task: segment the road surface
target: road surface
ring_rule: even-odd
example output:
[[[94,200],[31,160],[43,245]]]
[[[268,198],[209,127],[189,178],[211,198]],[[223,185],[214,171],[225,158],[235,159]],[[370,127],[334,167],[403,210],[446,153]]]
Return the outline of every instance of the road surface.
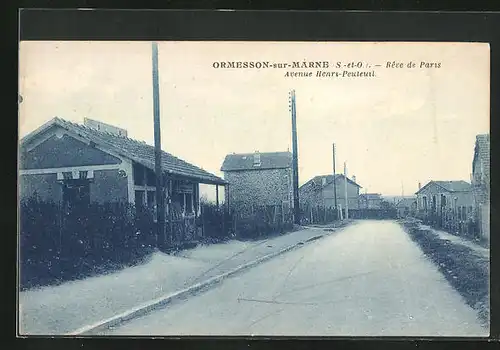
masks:
[[[487,336],[487,330],[481,327],[474,310],[470,308],[396,222],[390,221],[359,221],[351,226],[278,257],[226,280],[212,289],[123,324],[117,328],[107,331],[101,335],[211,335],[312,336]]]

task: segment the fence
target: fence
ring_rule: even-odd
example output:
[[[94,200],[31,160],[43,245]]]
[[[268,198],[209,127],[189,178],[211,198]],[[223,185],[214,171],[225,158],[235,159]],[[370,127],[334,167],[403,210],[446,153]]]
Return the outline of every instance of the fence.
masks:
[[[293,212],[289,205],[284,203],[280,205],[255,205],[240,203],[233,203],[231,207],[232,230],[237,237],[247,239],[255,239],[274,234],[285,232],[293,228]]]
[[[301,214],[301,224],[305,225],[310,224],[325,224],[332,223],[338,219],[338,214],[335,208],[316,205],[303,204],[300,208]]]
[[[218,241],[226,239],[234,235],[233,224],[233,217],[232,213],[228,211],[226,206],[224,205],[218,207],[214,204],[210,203],[201,203],[201,216],[199,219],[198,226],[201,227],[202,236],[206,239]]]
[[[467,210],[445,210],[440,212],[425,211],[421,210],[416,214],[417,218],[421,219],[424,224],[431,226],[437,229],[441,229],[451,233],[472,238],[479,238],[480,234],[480,228],[477,220],[474,220],[471,214],[471,209]]]

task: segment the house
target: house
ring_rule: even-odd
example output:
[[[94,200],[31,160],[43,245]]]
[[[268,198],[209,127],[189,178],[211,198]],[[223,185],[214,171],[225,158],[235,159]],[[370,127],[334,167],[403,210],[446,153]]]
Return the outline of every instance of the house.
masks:
[[[256,152],[252,153],[237,154],[235,153],[226,155],[221,168],[224,173],[224,178],[230,186],[230,190],[225,192],[226,200],[232,208],[240,206],[283,205],[284,202],[291,207],[293,206],[292,173],[292,154],[289,152]]]
[[[83,125],[67,121],[56,117],[22,139],[19,148],[19,179],[20,199],[35,196],[42,200],[62,203],[67,206],[84,203],[126,202],[137,205],[144,205],[154,210],[156,203],[155,148],[146,143],[128,138],[126,130],[97,121],[85,118]],[[163,189],[165,193],[166,212],[169,213],[170,208],[184,217],[194,217],[200,214],[199,201],[199,183],[225,186],[228,182],[196,166],[182,160],[166,152],[162,152]]]
[[[396,202],[396,206],[398,215],[398,218],[402,218],[410,216],[415,216],[417,212],[417,198],[416,196],[412,196],[410,197],[405,197],[401,198]]]
[[[318,205],[328,207],[335,207],[335,197],[334,192],[336,192],[337,203],[337,207],[345,208],[345,185],[346,177],[341,174],[336,174],[335,177],[332,175],[328,175],[316,176],[302,185],[299,189],[299,199],[301,203],[312,205]],[[351,179],[347,178],[347,187],[348,209],[359,209],[359,191],[361,186],[355,182],[356,180],[355,175]]]
[[[489,228],[490,210],[490,139],[489,134],[485,134],[481,135],[477,135],[476,137],[473,160],[471,181],[474,200],[474,206],[473,208],[474,216],[479,224],[480,235],[485,239],[489,241],[490,226]]]
[[[382,202],[383,200],[381,194],[375,193],[363,193],[365,194],[360,194],[359,199],[359,208],[362,209],[381,209],[382,207]]]
[[[473,200],[472,189],[470,184],[461,180],[459,181],[431,181],[421,188],[416,192],[417,200],[417,209],[419,217],[433,217],[440,221],[447,215],[454,215],[458,220],[463,221],[467,220],[470,216],[472,212]]]

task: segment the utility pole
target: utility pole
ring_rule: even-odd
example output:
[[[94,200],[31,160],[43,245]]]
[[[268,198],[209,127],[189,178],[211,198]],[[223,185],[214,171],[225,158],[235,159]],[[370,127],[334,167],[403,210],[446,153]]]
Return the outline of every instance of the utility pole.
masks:
[[[163,183],[163,177],[161,163],[161,143],[160,112],[159,89],[158,57],[158,46],[156,42],[152,42],[152,66],[153,88],[153,100],[154,122],[155,165],[156,189],[156,203],[157,227],[156,242],[158,247],[164,243],[164,239],[162,240],[164,236],[165,218],[163,195],[162,187]]]
[[[333,182],[334,200],[334,205],[335,211],[338,215],[337,205],[337,201],[336,182],[336,164],[335,147],[335,143],[333,143]]]
[[[299,200],[298,177],[298,155],[297,136],[296,113],[295,90],[291,90],[290,95],[290,110],[292,118],[292,155],[293,157],[292,161],[293,177],[293,186],[294,208],[294,220],[295,224],[300,225],[300,213]]]
[[[347,169],[346,162],[344,162],[344,180],[345,187],[344,185],[345,197],[345,219],[348,219],[348,199],[347,182]]]

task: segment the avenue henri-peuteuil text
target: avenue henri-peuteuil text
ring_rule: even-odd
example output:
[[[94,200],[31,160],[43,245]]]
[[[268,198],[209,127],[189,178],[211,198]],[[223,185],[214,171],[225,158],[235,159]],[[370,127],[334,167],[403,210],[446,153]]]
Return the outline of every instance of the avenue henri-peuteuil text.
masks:
[[[441,62],[411,61],[406,62],[396,61],[389,61],[381,63],[369,63],[362,61],[354,61],[346,62],[338,61],[334,62],[328,61],[305,61],[283,62],[279,63],[267,61],[216,61],[212,63],[212,67],[216,69],[277,69],[285,71],[284,77],[301,77],[306,78],[310,77],[323,78],[373,78],[377,76],[376,72],[377,68],[394,69],[437,69],[441,68]]]
[[[489,45],[480,43],[370,42],[118,41],[20,42],[18,186],[19,190],[18,335],[165,336],[313,336],[484,337],[490,334],[490,156]]]

